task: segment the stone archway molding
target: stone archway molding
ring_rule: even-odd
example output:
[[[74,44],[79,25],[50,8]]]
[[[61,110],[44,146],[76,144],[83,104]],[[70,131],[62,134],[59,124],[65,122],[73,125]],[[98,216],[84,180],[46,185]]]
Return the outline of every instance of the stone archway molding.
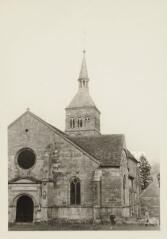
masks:
[[[39,204],[33,196],[34,195],[29,194],[31,193],[23,192],[25,193],[20,193],[17,195],[12,199],[11,198],[11,202],[10,205],[14,207],[16,207],[18,199],[22,196],[26,196],[31,198],[33,202],[34,206],[35,207],[33,208],[38,207]]]

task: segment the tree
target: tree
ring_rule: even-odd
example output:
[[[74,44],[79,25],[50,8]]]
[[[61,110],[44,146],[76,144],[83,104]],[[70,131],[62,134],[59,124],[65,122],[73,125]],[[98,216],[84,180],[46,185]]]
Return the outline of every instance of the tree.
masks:
[[[143,155],[142,154],[139,160],[139,166],[138,164],[139,172],[139,178],[140,182],[141,190],[144,190],[149,185],[152,180],[151,173],[151,166],[148,161],[146,157]]]
[[[157,178],[159,186],[160,188],[160,171],[157,175]]]

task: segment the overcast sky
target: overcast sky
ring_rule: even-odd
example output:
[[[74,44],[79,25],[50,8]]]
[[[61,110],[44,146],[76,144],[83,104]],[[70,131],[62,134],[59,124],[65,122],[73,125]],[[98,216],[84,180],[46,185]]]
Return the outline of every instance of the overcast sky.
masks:
[[[121,133],[125,134],[128,148],[133,152],[144,152],[150,161],[160,161],[160,156],[162,133],[166,129],[165,114],[167,100],[166,95],[166,65],[167,19],[166,15],[167,3],[162,0],[85,0],[49,0],[45,1],[39,0],[28,1],[22,0],[0,0],[0,7],[0,104],[2,136],[6,137],[6,127],[29,107],[32,112],[62,130],[65,128],[65,113],[64,108],[68,105],[78,88],[78,79],[82,57],[82,50],[86,48],[86,58],[90,83],[90,93],[101,113],[101,132],[105,134]]]

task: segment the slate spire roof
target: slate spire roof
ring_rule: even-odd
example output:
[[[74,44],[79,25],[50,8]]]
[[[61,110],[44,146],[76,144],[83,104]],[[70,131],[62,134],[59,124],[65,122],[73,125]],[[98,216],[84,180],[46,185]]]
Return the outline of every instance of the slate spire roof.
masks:
[[[83,56],[81,68],[80,72],[79,79],[87,79],[88,81],[88,73],[87,68],[85,55],[86,51],[84,49],[83,54]]]
[[[87,90],[78,90],[77,94],[75,95],[70,103],[67,108],[75,108],[90,107],[96,107],[96,106],[88,91],[89,90],[85,91]]]
[[[72,108],[89,107],[96,107],[96,106],[94,102],[89,93],[89,87],[88,85],[89,81],[87,68],[85,54],[86,51],[84,49],[83,53],[83,57],[82,61],[81,68],[78,80],[79,84],[79,86],[77,94],[75,95],[70,103],[67,108]]]

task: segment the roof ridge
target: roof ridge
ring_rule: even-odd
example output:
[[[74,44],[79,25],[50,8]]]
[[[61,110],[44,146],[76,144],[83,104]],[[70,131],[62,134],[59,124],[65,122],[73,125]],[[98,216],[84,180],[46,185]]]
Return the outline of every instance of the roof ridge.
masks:
[[[87,139],[87,137],[92,138],[90,137],[95,138],[103,137],[110,136],[122,136],[122,137],[126,135],[123,134],[100,134],[102,135],[98,135],[94,136],[95,135],[87,136],[88,135],[82,136],[77,136],[76,138],[82,138],[86,137]],[[71,138],[75,138],[76,137],[73,137]]]

